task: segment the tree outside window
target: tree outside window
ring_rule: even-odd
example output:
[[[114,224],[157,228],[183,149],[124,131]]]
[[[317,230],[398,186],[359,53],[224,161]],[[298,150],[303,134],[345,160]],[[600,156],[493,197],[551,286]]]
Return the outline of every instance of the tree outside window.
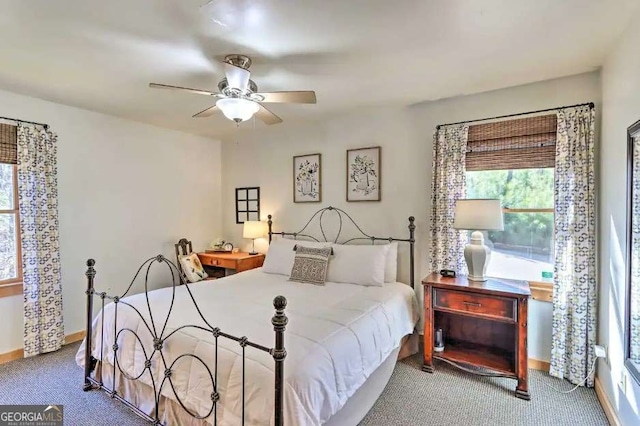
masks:
[[[552,282],[553,264],[554,204],[554,168],[533,169],[493,170],[467,172],[467,198],[496,198],[502,201],[504,216],[504,231],[487,231],[486,242],[492,248],[492,258],[487,271],[487,275],[501,278],[520,279],[537,282],[544,281]]]
[[[18,205],[16,194],[16,165],[0,163],[0,286],[13,283],[20,282],[22,278],[21,276],[20,253]]]

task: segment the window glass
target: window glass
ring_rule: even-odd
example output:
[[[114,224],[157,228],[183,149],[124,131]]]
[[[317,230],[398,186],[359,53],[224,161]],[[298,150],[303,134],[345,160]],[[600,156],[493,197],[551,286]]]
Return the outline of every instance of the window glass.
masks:
[[[542,282],[553,282],[553,240],[554,230],[553,199],[554,170],[547,168],[537,169],[497,170],[467,172],[467,198],[496,198],[501,200],[504,207],[504,231],[485,231],[485,242],[492,250],[491,260],[487,267],[487,276]]]
[[[536,208],[554,209],[554,169],[550,168],[536,169],[495,170],[467,172],[467,198],[494,198],[501,199],[504,207],[511,209]]]
[[[0,281],[17,278],[17,258],[16,235],[16,229],[15,214],[0,213]]]
[[[14,193],[13,172],[14,168],[13,165],[0,163],[0,210],[10,210],[14,209]]]
[[[17,245],[17,214],[14,210],[14,166],[10,164],[4,164],[0,163],[0,281],[18,278]]]

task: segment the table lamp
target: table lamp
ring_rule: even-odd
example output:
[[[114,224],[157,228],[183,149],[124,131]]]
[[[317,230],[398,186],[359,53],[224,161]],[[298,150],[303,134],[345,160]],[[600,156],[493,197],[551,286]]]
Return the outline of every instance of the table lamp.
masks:
[[[252,239],[252,251],[248,254],[253,255],[259,254],[255,250],[255,239],[264,237],[267,232],[267,223],[260,221],[245,221],[243,228],[243,238],[248,239]]]
[[[481,231],[494,230],[503,230],[503,216],[502,212],[501,201],[497,199],[465,199],[456,201],[454,223],[453,228],[460,230],[472,230],[470,244],[465,245],[464,254],[468,269],[468,279],[471,281],[487,281],[486,269],[491,257],[491,250],[484,243],[484,237]]]

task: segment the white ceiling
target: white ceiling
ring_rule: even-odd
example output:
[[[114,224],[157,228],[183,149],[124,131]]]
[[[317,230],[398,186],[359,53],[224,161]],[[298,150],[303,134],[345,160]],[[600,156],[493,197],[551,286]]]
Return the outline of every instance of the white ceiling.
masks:
[[[205,0],[0,0],[0,89],[7,90],[161,126],[216,137],[237,131],[233,123],[221,117],[191,119],[191,115],[213,104],[213,98],[185,93],[149,89],[147,83],[154,82],[214,90],[224,71],[219,62],[228,53],[243,53],[253,57],[252,78],[262,91],[291,90],[317,90],[318,105],[274,105],[270,108],[286,121],[279,126],[305,119],[316,119],[329,113],[383,103],[402,105],[479,92],[590,71],[599,68],[608,49],[628,23],[639,2],[635,0],[215,0],[209,3]]]

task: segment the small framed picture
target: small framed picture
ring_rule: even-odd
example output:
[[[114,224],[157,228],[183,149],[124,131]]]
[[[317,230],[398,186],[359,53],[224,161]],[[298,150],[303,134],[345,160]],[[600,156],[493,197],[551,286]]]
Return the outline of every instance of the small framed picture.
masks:
[[[321,186],[321,154],[316,154],[302,155],[293,157],[293,199],[294,203],[321,202],[322,189]]]
[[[346,167],[347,174],[346,199],[348,202],[357,201],[381,201],[381,147],[377,147],[371,147],[347,150]]]

